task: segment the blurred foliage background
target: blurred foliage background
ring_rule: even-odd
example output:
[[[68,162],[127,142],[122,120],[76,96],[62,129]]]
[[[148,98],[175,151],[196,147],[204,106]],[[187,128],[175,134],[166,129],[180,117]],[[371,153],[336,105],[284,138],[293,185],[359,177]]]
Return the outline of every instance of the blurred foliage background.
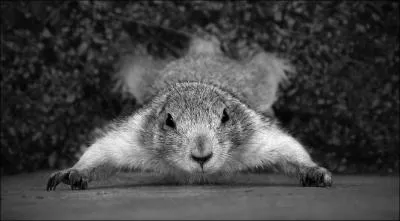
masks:
[[[2,174],[50,168],[62,168],[73,165],[98,129],[122,113],[128,107],[135,108],[134,97],[123,96],[115,88],[114,78],[120,59],[140,45],[151,55],[162,58],[168,53],[178,58],[187,38],[183,33],[192,34],[202,31],[215,36],[222,42],[224,51],[232,57],[239,57],[255,44],[266,50],[285,55],[297,66],[298,74],[292,78],[292,84],[282,90],[280,99],[274,106],[278,116],[287,128],[308,147],[318,162],[337,173],[396,173],[399,168],[399,23],[399,12],[398,3],[394,1],[200,1],[1,1],[1,168]]]

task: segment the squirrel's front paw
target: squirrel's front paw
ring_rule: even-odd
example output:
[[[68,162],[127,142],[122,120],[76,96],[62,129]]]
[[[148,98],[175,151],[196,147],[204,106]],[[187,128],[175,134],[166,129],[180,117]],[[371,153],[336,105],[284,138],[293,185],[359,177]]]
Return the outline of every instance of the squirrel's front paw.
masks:
[[[303,186],[309,186],[324,187],[328,187],[332,186],[332,176],[330,172],[326,169],[322,167],[310,167],[312,168],[308,168],[301,174],[300,179],[300,181]]]
[[[59,171],[52,174],[50,176],[49,181],[48,179],[46,190],[48,191],[55,190],[57,185],[62,182],[68,185],[70,185],[72,190],[77,189],[87,189],[88,185],[88,178],[83,174],[77,170],[75,169],[66,169],[68,170]]]

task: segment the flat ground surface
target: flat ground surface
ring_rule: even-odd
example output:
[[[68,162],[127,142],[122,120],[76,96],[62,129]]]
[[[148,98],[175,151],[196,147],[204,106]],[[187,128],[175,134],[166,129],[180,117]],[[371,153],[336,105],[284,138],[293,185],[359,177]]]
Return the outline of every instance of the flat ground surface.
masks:
[[[269,174],[244,174],[237,177],[235,182],[229,185],[194,185],[184,186],[164,185],[155,177],[149,174],[123,173],[101,182],[94,182],[89,184],[89,189],[84,191],[73,190],[61,183],[54,192],[45,192],[45,185],[50,172],[35,173],[1,177],[1,219],[153,219],[369,219],[373,220],[388,219],[399,219],[399,177],[375,176],[334,176],[334,186],[330,188],[300,187],[295,179]]]

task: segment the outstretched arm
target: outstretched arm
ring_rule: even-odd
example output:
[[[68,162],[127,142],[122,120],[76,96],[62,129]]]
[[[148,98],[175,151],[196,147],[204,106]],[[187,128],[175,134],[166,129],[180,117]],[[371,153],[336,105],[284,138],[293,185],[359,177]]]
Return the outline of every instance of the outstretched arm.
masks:
[[[102,137],[89,147],[76,164],[71,168],[56,172],[50,175],[47,185],[47,190],[55,190],[56,186],[62,182],[71,186],[72,189],[86,189],[90,181],[98,179],[103,179],[113,174],[121,168],[141,168],[145,167],[146,162],[149,158],[144,149],[139,143],[138,138],[138,131],[141,126],[143,116],[140,114],[136,114],[125,121],[112,128]]]
[[[281,172],[290,176],[295,176],[299,178],[303,186],[319,186],[323,187],[332,185],[332,180],[331,173],[324,168],[319,166],[315,163],[302,145],[297,140],[274,125],[270,126],[264,126],[257,131],[253,136],[251,140],[241,155],[241,162],[248,167],[267,167],[274,168]]]

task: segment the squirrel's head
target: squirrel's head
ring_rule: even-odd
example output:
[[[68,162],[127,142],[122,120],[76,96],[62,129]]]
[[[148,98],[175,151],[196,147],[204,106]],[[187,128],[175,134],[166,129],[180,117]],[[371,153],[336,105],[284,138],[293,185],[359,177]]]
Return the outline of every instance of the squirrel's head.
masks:
[[[230,94],[215,87],[200,83],[188,82],[186,83],[180,83],[172,86],[158,96],[154,101],[151,113],[146,117],[141,134],[141,142],[151,153],[156,159],[163,162],[163,166],[170,167],[174,171],[183,171],[189,173],[214,174],[220,172],[225,173],[230,171],[234,166],[238,166],[238,159],[236,159],[241,148],[246,148],[242,145],[249,141],[254,132],[255,128],[254,112],[252,112],[242,103]]]

